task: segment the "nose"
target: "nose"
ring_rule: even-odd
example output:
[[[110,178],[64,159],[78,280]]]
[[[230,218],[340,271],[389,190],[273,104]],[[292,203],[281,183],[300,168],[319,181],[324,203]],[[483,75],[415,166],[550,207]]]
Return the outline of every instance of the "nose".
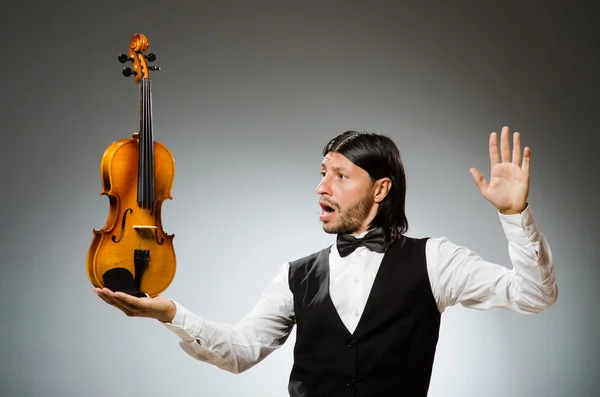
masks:
[[[320,195],[326,194],[331,195],[331,185],[328,177],[324,176],[321,181],[318,185],[316,189],[316,193]]]

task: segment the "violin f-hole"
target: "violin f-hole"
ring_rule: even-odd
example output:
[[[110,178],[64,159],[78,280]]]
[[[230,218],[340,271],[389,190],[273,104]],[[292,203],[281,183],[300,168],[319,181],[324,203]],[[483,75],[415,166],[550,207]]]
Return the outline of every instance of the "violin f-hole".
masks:
[[[114,234],[112,237],[112,241],[116,243],[118,243],[123,239],[125,227],[126,225],[126,218],[128,213],[133,213],[133,209],[129,208],[125,210],[123,215],[121,229],[120,235],[118,241],[115,236]]]

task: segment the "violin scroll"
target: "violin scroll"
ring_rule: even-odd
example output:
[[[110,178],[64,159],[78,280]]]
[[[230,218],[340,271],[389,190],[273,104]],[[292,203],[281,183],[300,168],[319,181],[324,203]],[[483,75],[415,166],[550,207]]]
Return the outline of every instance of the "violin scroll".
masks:
[[[153,66],[148,66],[148,62],[154,62],[157,56],[153,53],[144,54],[144,52],[148,50],[150,44],[145,35],[143,34],[135,34],[131,40],[128,54],[119,54],[118,59],[120,63],[132,62],[133,69],[129,67],[124,68],[122,72],[125,77],[128,77],[134,74],[134,82],[138,84],[141,79],[150,77],[150,70],[158,71],[161,67]]]

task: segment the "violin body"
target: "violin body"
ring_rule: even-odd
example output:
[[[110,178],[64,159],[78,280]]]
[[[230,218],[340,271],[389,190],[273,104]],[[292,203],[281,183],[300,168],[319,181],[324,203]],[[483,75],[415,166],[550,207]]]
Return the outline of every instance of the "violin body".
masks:
[[[138,297],[148,296],[154,297],[166,290],[173,280],[176,270],[176,258],[173,242],[174,234],[168,234],[163,230],[161,214],[164,200],[172,198],[171,193],[175,172],[175,162],[170,150],[164,145],[154,140],[152,128],[150,81],[143,69],[148,70],[142,51],[149,46],[144,35],[136,35],[132,41],[128,60],[133,61],[136,69],[135,76],[140,85],[140,131],[131,137],[118,140],[109,145],[101,158],[100,171],[102,186],[101,194],[109,197],[109,214],[104,227],[99,230],[93,229],[93,238],[88,251],[86,263],[88,279],[96,287],[106,287],[114,291],[122,291]]]
[[[175,166],[173,156],[167,147],[158,142],[154,141],[155,165],[155,194],[154,213],[139,206],[137,202],[137,176],[139,153],[139,138],[129,138],[116,141],[106,149],[101,162],[102,195],[108,196],[110,205],[107,222],[101,230],[93,230],[94,236],[88,255],[87,264],[88,277],[94,286],[105,287],[103,275],[115,268],[127,269],[137,282],[135,290],[144,292],[152,297],[162,293],[172,282],[176,269],[176,257],[173,244],[174,235],[165,233],[162,226],[161,211],[163,200],[172,198],[170,193],[174,178]],[[140,274],[136,274],[136,253],[149,250],[150,255],[145,268],[143,263],[137,266]]]

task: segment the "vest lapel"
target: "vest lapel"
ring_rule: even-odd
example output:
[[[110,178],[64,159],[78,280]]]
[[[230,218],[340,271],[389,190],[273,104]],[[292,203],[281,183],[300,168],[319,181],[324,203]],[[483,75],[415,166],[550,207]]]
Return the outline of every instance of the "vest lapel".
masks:
[[[320,301],[324,300],[335,314],[336,320],[340,326],[344,329],[348,336],[358,338],[367,331],[365,324],[370,323],[372,319],[377,313],[377,307],[385,304],[388,298],[386,293],[390,287],[387,283],[389,276],[394,270],[394,267],[398,265],[392,262],[391,255],[386,254],[393,249],[400,249],[404,244],[405,239],[403,237],[402,240],[391,245],[384,256],[375,278],[374,282],[368,297],[365,308],[354,332],[350,332],[340,317],[338,312],[330,296],[330,268],[329,255],[330,249],[322,250],[318,255],[316,262],[318,265],[316,271],[316,275],[320,283],[319,291],[313,299]],[[305,302],[305,304],[310,304],[310,302]]]
[[[374,323],[374,318],[377,316],[378,308],[386,304],[388,299],[390,299],[390,291],[394,291],[394,286],[389,284],[389,280],[393,279],[392,274],[400,264],[394,262],[392,258],[397,257],[397,255],[389,255],[390,251],[399,250],[404,246],[405,239],[403,238],[389,247],[384,255],[378,271],[376,275],[363,312],[353,335],[357,339],[369,331],[368,326]]]
[[[330,285],[331,281],[330,272],[330,265],[329,256],[331,247],[320,252],[320,253],[316,260],[318,271],[317,275],[321,284],[318,295],[319,299],[323,299],[323,302],[329,306],[330,310],[334,313],[335,319],[339,326],[344,330],[349,338],[352,334],[342,320],[330,296]]]

